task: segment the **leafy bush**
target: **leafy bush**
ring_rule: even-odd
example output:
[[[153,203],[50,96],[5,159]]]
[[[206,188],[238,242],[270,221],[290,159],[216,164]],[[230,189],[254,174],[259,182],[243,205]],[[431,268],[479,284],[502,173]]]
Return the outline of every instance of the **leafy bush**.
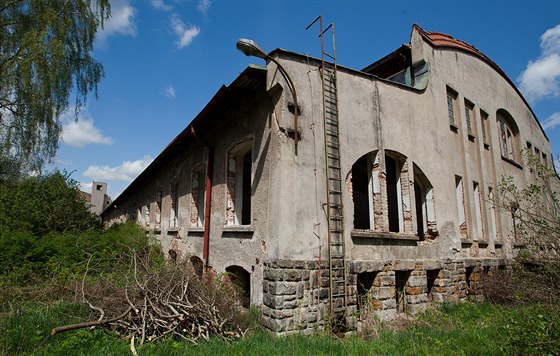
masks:
[[[3,262],[0,266],[0,284],[7,287],[24,286],[31,283],[40,284],[44,281],[57,280],[64,280],[70,278],[80,278],[87,271],[90,276],[105,274],[117,274],[122,271],[128,262],[127,258],[131,250],[146,251],[153,254],[153,258],[162,260],[156,246],[152,246],[144,230],[133,223],[121,225],[116,225],[105,231],[91,229],[82,232],[72,231],[62,232],[52,232],[38,238],[28,231],[13,231],[6,229],[0,230],[0,258]]]
[[[52,232],[83,231],[97,226],[95,215],[90,213],[88,205],[78,187],[78,182],[70,178],[70,174],[56,171],[48,175],[28,178],[16,183],[12,186],[0,186],[0,226],[12,231],[27,231],[38,237],[40,237]]]

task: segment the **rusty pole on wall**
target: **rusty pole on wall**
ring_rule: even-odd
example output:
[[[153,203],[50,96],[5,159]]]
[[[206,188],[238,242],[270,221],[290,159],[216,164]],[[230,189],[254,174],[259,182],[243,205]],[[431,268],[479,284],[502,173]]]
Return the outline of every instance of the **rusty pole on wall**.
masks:
[[[208,149],[208,154],[206,175],[205,184],[204,222],[203,245],[203,259],[205,267],[209,267],[209,245],[211,214],[212,181],[213,174],[214,154],[214,147],[204,140],[197,135],[195,131],[194,126],[191,126],[190,131],[195,139],[204,143]]]

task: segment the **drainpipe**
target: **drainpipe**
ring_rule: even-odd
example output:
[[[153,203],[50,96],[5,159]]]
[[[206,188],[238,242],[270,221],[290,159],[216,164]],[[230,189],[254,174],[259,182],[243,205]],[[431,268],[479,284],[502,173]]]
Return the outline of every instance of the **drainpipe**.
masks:
[[[204,140],[197,135],[193,126],[191,126],[190,131],[193,136],[199,141],[204,143],[208,149],[208,155],[206,176],[205,183],[205,198],[204,221],[203,246],[203,262],[206,268],[209,266],[209,243],[211,220],[211,208],[212,186],[213,167],[214,161],[214,147]]]
[[[204,224],[204,231],[203,254],[203,259],[206,267],[208,267],[209,255],[209,247],[210,225],[211,208],[212,186],[213,167],[214,159],[214,147],[206,143],[208,150],[207,172],[206,174],[205,203]]]

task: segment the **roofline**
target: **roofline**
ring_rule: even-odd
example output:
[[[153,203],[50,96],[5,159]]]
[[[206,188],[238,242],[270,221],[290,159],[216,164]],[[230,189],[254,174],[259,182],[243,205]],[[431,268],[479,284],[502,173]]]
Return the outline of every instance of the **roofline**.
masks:
[[[447,45],[437,44],[433,42],[430,36],[430,32],[425,31],[422,27],[417,24],[413,24],[412,32],[416,29],[427,44],[434,48],[450,49],[472,55],[478,58],[489,65],[505,79],[514,89],[518,95],[519,95],[530,111],[533,117],[537,123],[547,141],[550,142],[550,141],[536,115],[527,101],[517,87],[504,71],[492,60],[478,49],[465,41],[459,40],[447,34],[439,33],[437,34],[443,35],[456,42],[467,46],[471,48],[471,50],[467,50],[461,46]]]
[[[253,70],[259,70],[266,71],[266,68],[253,65],[249,65],[235,78],[229,86],[222,85],[206,105],[195,117],[186,128],[179,133],[158,155],[123,191],[112,203],[103,210],[102,214],[117,203],[136,183],[140,181],[159,164],[172,148],[177,145],[180,141],[193,135],[193,128],[203,122],[207,116],[208,113],[222,101],[231,90],[231,85],[244,75]]]

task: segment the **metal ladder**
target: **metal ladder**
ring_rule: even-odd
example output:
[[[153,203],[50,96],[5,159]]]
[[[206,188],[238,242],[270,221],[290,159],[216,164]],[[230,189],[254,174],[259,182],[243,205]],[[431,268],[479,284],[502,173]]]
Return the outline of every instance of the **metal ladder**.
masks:
[[[341,168],[341,151],[339,133],[339,120],[336,55],[334,24],[330,24],[324,31],[322,27],[322,17],[320,16],[308,26],[309,29],[318,19],[320,24],[321,52],[321,68],[324,126],[324,143],[325,155],[327,195],[326,209],[328,225],[329,281],[329,295],[330,315],[333,328],[344,328],[346,324],[345,320],[347,305],[346,268],[344,233],[343,199],[343,180]],[[324,49],[324,34],[331,29],[333,54],[326,53]],[[325,61],[325,57],[329,58],[332,62]]]

